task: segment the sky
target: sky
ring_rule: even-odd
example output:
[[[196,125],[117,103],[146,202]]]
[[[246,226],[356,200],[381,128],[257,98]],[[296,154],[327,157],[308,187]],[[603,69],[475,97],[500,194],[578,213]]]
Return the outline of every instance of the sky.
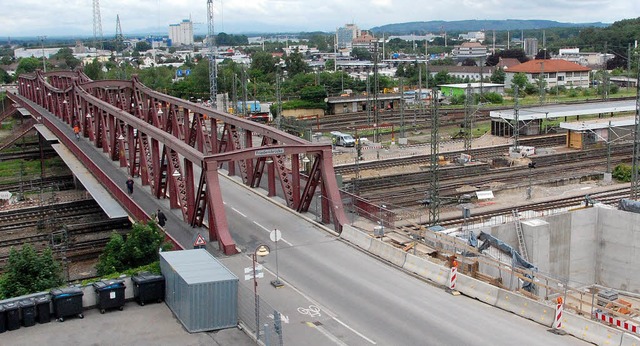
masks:
[[[347,23],[353,23],[363,30],[387,24],[421,21],[442,20],[447,21],[462,20],[540,19],[576,23],[598,22],[611,23],[620,20],[640,17],[640,1],[633,0],[371,0],[214,0],[214,22],[215,32],[235,33],[323,31],[331,32]],[[46,36],[93,36],[93,13],[92,0],[0,0],[0,37]],[[189,18],[195,23],[194,28],[195,33],[205,33],[207,29],[207,0],[101,0],[100,8],[103,36],[114,36],[116,28],[116,15],[120,16],[122,30],[125,36],[150,32],[168,34],[168,26]]]

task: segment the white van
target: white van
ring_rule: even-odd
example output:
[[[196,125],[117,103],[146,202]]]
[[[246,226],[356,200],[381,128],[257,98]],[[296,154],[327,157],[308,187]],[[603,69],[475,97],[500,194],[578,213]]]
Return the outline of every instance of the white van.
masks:
[[[342,133],[337,131],[333,131],[332,133],[331,131],[332,139],[332,143],[337,146],[350,147],[354,147],[355,145],[355,139],[349,134]]]

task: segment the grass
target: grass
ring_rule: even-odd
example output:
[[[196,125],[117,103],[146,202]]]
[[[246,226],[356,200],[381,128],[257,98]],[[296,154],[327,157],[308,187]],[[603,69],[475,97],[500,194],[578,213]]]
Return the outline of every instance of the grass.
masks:
[[[40,160],[23,160],[20,159],[16,160],[11,160],[0,162],[0,179],[6,183],[20,181],[21,176],[25,179],[29,179],[33,177],[40,177],[41,171]],[[68,168],[62,159],[58,157],[47,159],[44,161],[45,166],[45,172],[49,175],[58,175],[67,172]]]

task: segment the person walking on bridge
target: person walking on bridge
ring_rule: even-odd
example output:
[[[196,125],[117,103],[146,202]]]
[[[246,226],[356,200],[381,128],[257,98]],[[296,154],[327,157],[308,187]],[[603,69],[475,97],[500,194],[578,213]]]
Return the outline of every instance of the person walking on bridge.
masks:
[[[131,195],[133,192],[134,182],[132,178],[133,177],[129,177],[126,182],[126,186],[129,194]]]
[[[164,214],[159,208],[157,211],[156,217],[159,226],[164,227],[166,223],[167,219],[167,218]]]
[[[73,130],[77,140],[81,139],[80,138],[80,129],[78,125],[79,124],[75,124],[73,128]]]

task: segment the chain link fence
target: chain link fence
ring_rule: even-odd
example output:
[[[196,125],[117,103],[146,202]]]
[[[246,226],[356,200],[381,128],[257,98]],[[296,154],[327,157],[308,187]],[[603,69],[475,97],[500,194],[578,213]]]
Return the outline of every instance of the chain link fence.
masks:
[[[283,345],[283,332],[282,327],[283,325],[280,313],[259,296],[253,288],[254,281],[247,281],[250,285],[239,285],[238,290],[238,315],[239,319],[244,325],[243,327],[248,329],[248,334],[252,335],[258,344],[269,346]]]

